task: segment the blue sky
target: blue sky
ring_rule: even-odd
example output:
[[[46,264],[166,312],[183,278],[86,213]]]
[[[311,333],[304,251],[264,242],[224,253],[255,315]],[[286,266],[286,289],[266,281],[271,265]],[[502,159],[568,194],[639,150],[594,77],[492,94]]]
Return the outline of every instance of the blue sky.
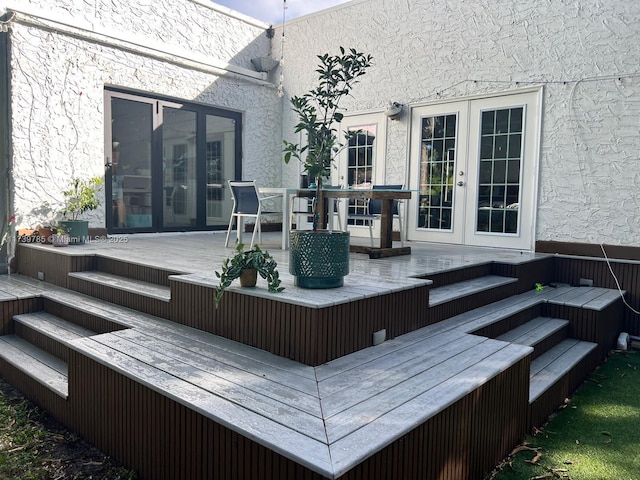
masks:
[[[284,0],[215,0],[215,3],[222,5],[262,21],[273,24],[277,24],[282,23]],[[286,20],[289,20],[293,18],[344,3],[349,0],[287,0]]]

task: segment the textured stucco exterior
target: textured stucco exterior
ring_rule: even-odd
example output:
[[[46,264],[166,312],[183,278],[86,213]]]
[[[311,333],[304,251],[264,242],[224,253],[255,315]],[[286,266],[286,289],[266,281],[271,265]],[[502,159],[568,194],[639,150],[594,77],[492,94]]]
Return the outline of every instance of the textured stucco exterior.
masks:
[[[62,195],[72,176],[104,175],[104,88],[111,86],[243,112],[243,174],[249,178],[260,177],[264,185],[280,185],[280,125],[273,117],[273,112],[280,112],[281,101],[274,86],[267,81],[243,76],[242,69],[256,73],[250,59],[269,54],[271,44],[265,33],[267,26],[226,15],[189,0],[143,3],[137,2],[64,0],[52,3],[43,1],[13,2],[6,8],[18,11],[10,30],[11,58],[11,112],[13,159],[13,208],[16,213],[18,227],[30,227],[56,218]],[[88,216],[93,226],[104,226],[104,206]],[[30,17],[30,12],[47,12],[41,17]]]
[[[348,112],[384,110],[394,100],[411,108],[431,102],[542,85],[544,91],[537,203],[536,240],[640,246],[640,70],[640,3],[625,0],[599,1],[459,0],[445,1],[354,0],[325,12],[286,23],[285,92],[287,96],[303,93],[313,84],[316,54],[337,52],[340,45],[373,54],[375,64],[345,104]],[[405,114],[399,122],[389,122],[386,143],[387,177],[406,179],[410,165],[410,115]],[[295,119],[285,113],[284,132],[290,132]]]
[[[533,240],[640,246],[640,71],[640,3],[626,0],[596,1],[462,0],[440,1],[352,0],[342,5],[285,23],[284,67],[261,78],[242,74],[253,70],[250,59],[266,55],[280,59],[282,26],[277,26],[273,41],[266,37],[266,24],[210,6],[202,0],[138,2],[95,0],[0,0],[0,14],[19,12],[7,35],[9,46],[10,128],[11,199],[18,227],[28,227],[50,219],[62,200],[61,192],[72,175],[104,174],[104,87],[113,86],[243,112],[243,178],[258,178],[264,186],[297,185],[299,165],[282,165],[281,138],[298,141],[292,130],[296,121],[287,105],[289,96],[305,93],[315,83],[316,54],[337,52],[340,45],[373,54],[374,65],[344,104],[347,115],[377,115],[386,125],[384,143],[385,181],[406,184],[413,170],[410,110],[439,102],[541,86],[543,93],[536,196]],[[399,121],[388,121],[383,112],[393,100],[406,106]],[[104,226],[104,208],[90,216],[93,226]],[[279,98],[277,86],[282,71],[284,96]]]

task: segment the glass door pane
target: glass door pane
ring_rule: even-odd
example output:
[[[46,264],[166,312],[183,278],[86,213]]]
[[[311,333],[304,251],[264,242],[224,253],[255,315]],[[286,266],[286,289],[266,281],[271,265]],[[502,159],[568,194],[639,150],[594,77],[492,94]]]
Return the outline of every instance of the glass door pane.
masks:
[[[236,136],[236,123],[234,119],[212,115],[206,115],[206,143],[205,156],[206,162],[206,226],[222,225],[226,226],[231,212],[232,203],[227,188],[227,180],[235,178],[235,168],[236,154],[235,150]]]
[[[112,226],[115,230],[134,229],[138,230],[152,227],[152,188],[151,173],[153,118],[153,104],[121,98],[111,98],[111,128],[112,150],[111,161],[107,170],[107,193],[111,200],[108,204],[112,204],[112,217],[107,220],[107,224]]]
[[[191,227],[197,225],[197,190],[196,159],[197,117],[196,112],[172,107],[163,106],[162,133],[163,179],[163,204],[162,215],[164,227]]]
[[[349,131],[355,131],[359,132],[349,140],[347,151],[348,156],[347,179],[347,184],[349,188],[363,188],[368,189],[372,187],[374,175],[374,167],[376,163],[376,146],[377,124],[350,127]],[[367,214],[367,201],[360,199],[349,199],[347,208],[349,216]],[[368,220],[349,218],[348,225],[363,225],[368,226]]]
[[[522,154],[523,107],[482,111],[480,130],[481,131],[476,224],[476,231],[509,234],[518,234],[518,215],[520,200],[520,175]]]
[[[419,179],[418,215],[417,228],[444,230],[452,230],[453,226],[452,221],[453,215],[455,163],[457,120],[457,114],[430,116],[422,118]]]

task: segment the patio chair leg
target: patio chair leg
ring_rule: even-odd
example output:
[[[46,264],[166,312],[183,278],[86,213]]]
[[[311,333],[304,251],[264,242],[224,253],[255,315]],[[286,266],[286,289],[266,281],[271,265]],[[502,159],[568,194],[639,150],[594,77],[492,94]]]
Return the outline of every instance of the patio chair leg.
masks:
[[[225,243],[225,248],[229,246],[228,245],[231,229],[232,229],[233,217],[231,217],[227,231]]]
[[[254,224],[254,227],[252,235],[251,243],[249,248],[252,249],[255,241],[256,230],[259,230],[259,225],[257,217],[256,220]],[[259,241],[261,241],[261,235],[259,235]]]

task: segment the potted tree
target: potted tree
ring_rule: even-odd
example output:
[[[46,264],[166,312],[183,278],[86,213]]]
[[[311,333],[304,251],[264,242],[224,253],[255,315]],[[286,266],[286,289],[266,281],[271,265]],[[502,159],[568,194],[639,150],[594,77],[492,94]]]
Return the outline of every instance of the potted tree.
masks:
[[[88,236],[88,220],[79,220],[79,216],[88,211],[95,210],[100,204],[99,192],[100,188],[103,183],[102,179],[98,177],[94,177],[89,179],[84,179],[76,178],[72,179],[69,189],[63,192],[65,199],[65,204],[62,210],[64,219],[58,223],[70,237],[70,244],[83,244]]]
[[[241,286],[246,287],[255,287],[258,273],[263,278],[267,280],[268,287],[268,291],[274,293],[281,292],[285,288],[280,286],[281,281],[277,269],[277,263],[267,251],[262,251],[258,245],[254,245],[252,249],[244,251],[244,244],[238,243],[236,247],[236,253],[233,257],[227,258],[223,261],[222,272],[215,271],[215,275],[220,279],[220,283],[215,289],[215,303],[217,308],[221,300],[225,289],[229,287],[234,280],[239,278]]]
[[[335,156],[348,144],[349,140],[357,135],[358,131],[344,132],[344,141],[339,140],[337,127],[344,116],[340,107],[341,100],[350,93],[354,86],[371,65],[373,56],[358,52],[352,48],[348,50],[340,46],[340,55],[319,54],[318,77],[318,86],[302,96],[295,96],[290,99],[293,111],[297,114],[299,122],[295,126],[295,133],[303,132],[306,136],[306,145],[300,145],[284,140],[284,162],[289,163],[292,158],[298,159],[310,182],[315,183],[316,193],[315,200],[320,200],[323,178],[329,178]],[[314,201],[313,231],[292,230],[290,240],[290,273],[295,276],[297,286],[308,288],[331,288],[343,286],[344,276],[349,273],[349,233],[340,231],[318,230],[318,219],[322,212],[318,211],[318,201]]]

